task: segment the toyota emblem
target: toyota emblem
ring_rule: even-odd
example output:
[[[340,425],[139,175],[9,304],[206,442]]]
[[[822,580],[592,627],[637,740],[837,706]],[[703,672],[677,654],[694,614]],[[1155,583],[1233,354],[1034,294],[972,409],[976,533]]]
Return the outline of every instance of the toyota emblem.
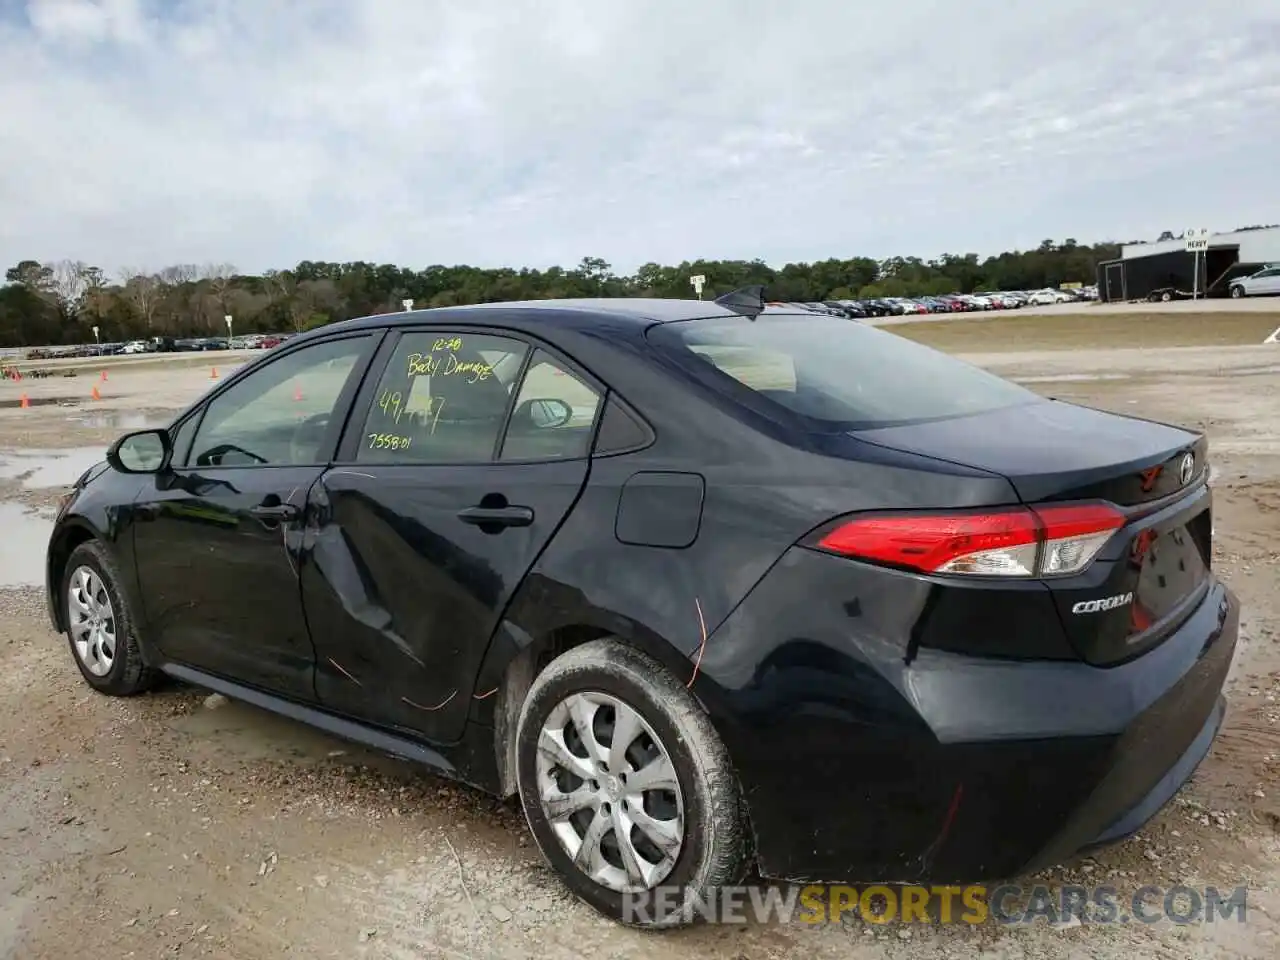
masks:
[[[1195,458],[1192,452],[1188,452],[1183,457],[1180,464],[1180,471],[1179,473],[1181,485],[1185,485],[1189,483],[1193,477],[1195,472]]]

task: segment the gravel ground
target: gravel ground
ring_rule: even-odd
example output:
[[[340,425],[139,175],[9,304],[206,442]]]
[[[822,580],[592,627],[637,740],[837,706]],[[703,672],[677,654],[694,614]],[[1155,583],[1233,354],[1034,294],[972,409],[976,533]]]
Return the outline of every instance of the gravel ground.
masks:
[[[1274,588],[1280,568],[1280,438],[1274,398],[1280,397],[1280,346],[1099,351],[1096,340],[1048,351],[1022,334],[1014,350],[975,337],[967,357],[1050,394],[1124,412],[1192,424],[1209,430],[1216,488],[1216,566],[1245,602],[1244,637],[1231,680],[1232,707],[1222,735],[1192,784],[1136,838],[1025,882],[1111,884],[1127,894],[1146,884],[1249,885],[1248,922],[1060,927],[866,924],[746,924],[647,936],[613,926],[569,898],[538,857],[517,808],[251,708],[176,685],[132,701],[95,696],[78,678],[64,641],[49,628],[38,586],[0,587],[0,957],[135,956],[304,957],[407,957],[826,958],[1100,958],[1275,957],[1280,951],[1280,611]],[[0,503],[37,525],[69,474],[125,428],[166,416],[210,386],[208,369],[159,364],[113,370],[107,380],[32,381],[23,388],[75,404],[0,409]],[[43,543],[28,544],[6,516],[5,570],[20,580],[38,581]],[[15,384],[3,384],[0,403],[16,394]],[[84,400],[94,384],[103,400]]]

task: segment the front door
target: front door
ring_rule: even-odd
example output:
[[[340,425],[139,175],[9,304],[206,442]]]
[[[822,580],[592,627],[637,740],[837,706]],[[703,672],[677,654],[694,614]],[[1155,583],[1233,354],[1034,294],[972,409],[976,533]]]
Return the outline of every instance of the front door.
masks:
[[[150,636],[164,658],[291,698],[314,699],[314,656],[302,610],[297,572],[299,537],[308,491],[326,467],[341,429],[341,419],[374,346],[374,334],[321,341],[289,351],[227,384],[179,429],[174,466],[150,479],[135,502],[134,546],[139,584]]]
[[[312,489],[302,579],[303,599],[317,655],[316,690],[323,704],[339,712],[446,743],[460,738],[475,692],[474,684],[485,650],[512,595],[579,496],[589,470],[589,449],[601,393],[563,361],[515,336],[433,330],[407,332],[380,352],[387,359],[380,378],[369,376],[340,448],[340,461]]]

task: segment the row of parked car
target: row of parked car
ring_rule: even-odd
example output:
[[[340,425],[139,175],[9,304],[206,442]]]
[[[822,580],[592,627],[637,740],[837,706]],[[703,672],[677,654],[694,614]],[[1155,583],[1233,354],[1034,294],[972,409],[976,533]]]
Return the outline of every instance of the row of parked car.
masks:
[[[26,359],[33,360],[169,352],[216,351],[232,349],[269,349],[283,342],[291,334],[254,334],[249,336],[181,338],[157,337],[122,342],[38,348],[26,351]]]
[[[238,349],[270,349],[287,339],[288,334],[255,334],[230,338],[222,337],[182,338],[154,338],[150,340],[135,340],[123,345],[120,353],[173,352],[182,352]]]
[[[1029,305],[1048,305],[1096,300],[1098,295],[1096,286],[1068,289],[1046,289],[1034,291],[1007,291],[941,295],[909,298],[904,297],[806,302],[796,304],[807,308],[853,318],[880,317],[1016,309]]]

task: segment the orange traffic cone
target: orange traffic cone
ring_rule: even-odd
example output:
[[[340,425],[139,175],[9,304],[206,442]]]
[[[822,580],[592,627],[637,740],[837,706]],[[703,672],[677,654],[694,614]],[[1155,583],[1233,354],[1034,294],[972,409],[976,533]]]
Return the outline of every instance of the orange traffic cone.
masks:
[[[294,397],[294,401],[301,401],[303,398],[302,392],[300,386],[295,386]]]
[[[210,379],[214,380],[218,379],[218,375],[216,367],[212,367],[211,370]]]
[[[24,392],[20,398],[20,406],[22,409],[26,409],[30,406],[29,402],[28,397]]]
[[[97,386],[93,386],[91,393],[91,399],[95,401],[102,400]]]
[[[100,380],[105,383],[108,379],[107,370],[103,369],[100,375]]]

